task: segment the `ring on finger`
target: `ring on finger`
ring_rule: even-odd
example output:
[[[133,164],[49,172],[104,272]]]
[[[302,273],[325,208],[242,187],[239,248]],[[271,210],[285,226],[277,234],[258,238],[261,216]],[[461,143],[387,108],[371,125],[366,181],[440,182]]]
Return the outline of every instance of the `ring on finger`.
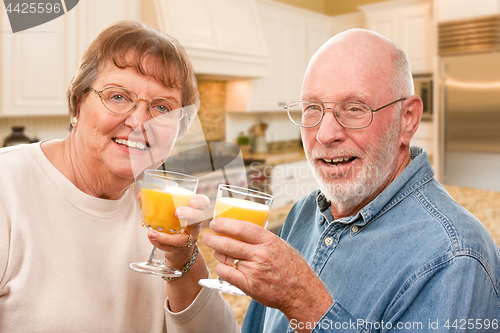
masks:
[[[233,268],[236,269],[237,269],[237,266],[240,260],[241,259],[235,259],[233,263]]]
[[[188,239],[185,245],[184,244],[184,248],[188,248],[192,246],[193,244],[193,239],[191,235],[189,233],[188,235]]]

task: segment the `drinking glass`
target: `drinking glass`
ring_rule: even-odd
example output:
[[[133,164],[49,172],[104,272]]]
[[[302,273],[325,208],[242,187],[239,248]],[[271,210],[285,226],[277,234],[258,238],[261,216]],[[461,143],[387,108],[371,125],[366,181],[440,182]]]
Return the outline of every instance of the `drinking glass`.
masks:
[[[265,228],[269,219],[271,206],[274,199],[271,195],[261,192],[237,186],[220,184],[218,189],[214,212],[214,218],[224,217],[251,222]],[[240,296],[245,296],[246,294],[238,288],[219,278],[217,279],[202,279],[198,281],[201,286]]]
[[[175,215],[176,208],[189,206],[189,200],[196,192],[198,184],[198,178],[183,174],[169,171],[148,169],[144,171],[144,176],[141,187],[141,197],[142,225],[147,228],[170,234],[183,233],[187,225],[187,221],[178,219]],[[148,261],[144,262],[131,263],[130,268],[139,272],[165,277],[177,277],[182,275],[181,271],[170,267],[166,264],[163,250],[158,252],[154,246]]]

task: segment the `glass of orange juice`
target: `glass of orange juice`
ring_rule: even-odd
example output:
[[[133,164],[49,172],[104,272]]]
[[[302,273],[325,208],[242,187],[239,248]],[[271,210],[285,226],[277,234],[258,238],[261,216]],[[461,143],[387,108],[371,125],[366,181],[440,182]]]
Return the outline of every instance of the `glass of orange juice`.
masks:
[[[172,234],[184,232],[188,221],[180,220],[174,215],[177,207],[189,206],[189,200],[196,192],[198,184],[198,178],[184,174],[168,171],[148,169],[144,171],[144,175],[141,187],[141,201],[140,205],[143,216],[142,219],[142,225],[146,228]],[[131,263],[130,268],[138,272],[156,275],[166,277],[174,277],[181,276],[182,272],[166,265],[165,259],[163,250],[158,252],[154,246],[152,252],[148,261],[144,262]]]
[[[266,227],[269,219],[270,211],[274,198],[269,194],[249,189],[231,185],[220,184],[218,190],[214,213],[214,218],[225,217],[250,222],[258,225],[264,228]],[[199,280],[199,285],[209,288],[240,296],[245,296],[245,293],[238,288],[219,278],[220,279],[203,279]]]

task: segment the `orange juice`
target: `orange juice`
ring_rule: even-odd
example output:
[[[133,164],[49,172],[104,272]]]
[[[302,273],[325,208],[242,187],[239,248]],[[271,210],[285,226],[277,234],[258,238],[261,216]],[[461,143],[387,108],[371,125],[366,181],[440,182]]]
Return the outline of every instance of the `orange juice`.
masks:
[[[237,198],[223,197],[219,197],[216,202],[215,207],[215,218],[222,217],[226,217],[239,220],[248,221],[263,227],[265,227],[268,221],[270,213],[269,207],[263,204]]]
[[[141,208],[143,215],[143,225],[149,228],[168,233],[178,233],[183,231],[187,222],[180,220],[175,216],[176,207],[189,206],[189,200],[194,194],[189,190],[179,187],[169,187],[158,189],[145,188],[143,187],[141,191]]]

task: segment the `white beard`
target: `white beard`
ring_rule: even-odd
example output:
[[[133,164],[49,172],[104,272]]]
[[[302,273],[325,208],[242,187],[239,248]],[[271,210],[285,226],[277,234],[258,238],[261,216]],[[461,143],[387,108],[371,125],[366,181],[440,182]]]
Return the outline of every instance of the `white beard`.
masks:
[[[337,211],[351,211],[367,198],[377,191],[392,175],[394,171],[394,165],[398,162],[395,157],[398,150],[399,119],[394,119],[389,130],[379,143],[374,143],[369,145],[365,156],[370,156],[369,161],[364,163],[354,179],[347,181],[337,182],[334,180],[340,176],[334,174],[326,175],[320,172],[313,164],[315,157],[319,157],[319,152],[312,153],[308,158],[309,165],[313,172],[315,177],[319,184],[321,192]],[[340,156],[361,156],[353,152],[349,153],[343,152]]]

